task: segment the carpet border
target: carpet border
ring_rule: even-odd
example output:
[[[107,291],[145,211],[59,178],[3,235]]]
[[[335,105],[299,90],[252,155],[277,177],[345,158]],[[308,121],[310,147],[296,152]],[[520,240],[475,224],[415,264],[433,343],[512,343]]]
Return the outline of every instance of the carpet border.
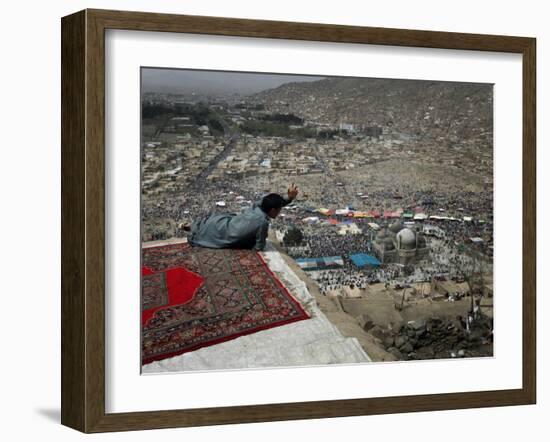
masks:
[[[275,282],[287,295],[294,306],[300,313],[298,317],[286,319],[274,325],[271,324],[259,326],[245,331],[235,336],[226,336],[209,341],[205,344],[203,343],[195,345],[185,349],[157,356],[152,356],[142,360],[141,367],[148,364],[161,361],[187,353],[192,352],[207,347],[232,340],[261,331],[285,325],[303,320],[310,319],[311,315],[305,310],[296,298],[285,285],[281,282],[279,278],[269,267],[263,256],[258,251],[254,251],[259,258],[261,264],[273,278]],[[172,244],[150,246],[146,248],[154,248],[185,244],[185,242]],[[142,328],[140,324],[140,337],[142,332]],[[208,250],[213,248],[204,248]],[[192,248],[194,246],[188,245]]]

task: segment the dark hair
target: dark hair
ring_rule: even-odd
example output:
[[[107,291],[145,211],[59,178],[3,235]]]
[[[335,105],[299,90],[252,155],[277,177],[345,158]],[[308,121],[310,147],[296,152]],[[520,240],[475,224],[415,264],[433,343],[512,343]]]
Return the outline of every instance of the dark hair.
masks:
[[[262,201],[260,205],[261,209],[266,213],[267,213],[273,208],[277,209],[282,207],[286,204],[286,200],[280,195],[275,193],[271,193],[263,197]]]

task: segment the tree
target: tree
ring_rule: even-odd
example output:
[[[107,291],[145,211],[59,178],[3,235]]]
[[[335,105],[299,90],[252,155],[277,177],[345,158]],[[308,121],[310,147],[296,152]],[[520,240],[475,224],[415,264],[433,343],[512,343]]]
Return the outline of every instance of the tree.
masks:
[[[301,230],[297,227],[295,226],[291,226],[287,231],[284,236],[283,239],[283,243],[287,246],[299,246],[302,242],[303,238],[303,234]]]

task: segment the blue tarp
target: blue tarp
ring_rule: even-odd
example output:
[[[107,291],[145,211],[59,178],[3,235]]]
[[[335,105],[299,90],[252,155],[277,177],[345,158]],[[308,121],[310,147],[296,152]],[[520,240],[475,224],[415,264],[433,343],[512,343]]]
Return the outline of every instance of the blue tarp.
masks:
[[[350,258],[355,265],[359,267],[370,266],[378,267],[381,263],[376,257],[363,253],[358,253],[360,254],[356,254],[350,255]]]

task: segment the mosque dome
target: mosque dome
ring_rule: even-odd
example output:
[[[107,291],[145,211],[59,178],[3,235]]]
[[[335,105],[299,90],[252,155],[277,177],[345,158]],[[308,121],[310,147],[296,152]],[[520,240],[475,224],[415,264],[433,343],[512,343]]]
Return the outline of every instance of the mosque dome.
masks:
[[[387,250],[391,250],[395,249],[394,243],[393,242],[391,238],[386,238],[384,241],[384,249]]]
[[[416,249],[416,234],[412,230],[408,228],[403,228],[397,235],[397,239],[401,249]]]
[[[395,222],[391,224],[389,228],[392,233],[396,234],[404,228],[403,224],[399,221],[395,221]]]

